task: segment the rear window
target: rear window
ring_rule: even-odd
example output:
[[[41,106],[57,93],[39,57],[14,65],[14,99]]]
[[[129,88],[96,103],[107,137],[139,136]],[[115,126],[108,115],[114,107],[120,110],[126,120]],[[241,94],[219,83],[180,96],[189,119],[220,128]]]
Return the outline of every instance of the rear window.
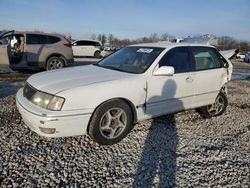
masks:
[[[29,44],[46,44],[47,40],[45,35],[33,34],[27,34],[27,36],[26,43]]]
[[[78,41],[74,42],[74,45],[81,46],[101,46],[100,43],[93,41],[86,41],[80,40],[82,41]]]
[[[90,44],[94,46],[101,46],[100,43],[93,41],[92,43],[92,40]]]
[[[44,35],[36,34],[27,34],[27,36],[26,43],[29,44],[51,44],[59,42],[61,39],[55,36]]]
[[[194,57],[195,65],[195,70],[203,70],[219,68],[223,67],[223,65],[220,59],[217,54],[213,48],[203,47],[192,47],[192,52]]]

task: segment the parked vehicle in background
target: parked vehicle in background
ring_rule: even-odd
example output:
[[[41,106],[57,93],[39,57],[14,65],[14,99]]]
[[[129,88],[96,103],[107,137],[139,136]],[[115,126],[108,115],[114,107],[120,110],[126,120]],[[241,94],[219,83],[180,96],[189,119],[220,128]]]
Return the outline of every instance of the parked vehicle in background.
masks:
[[[59,34],[40,33],[34,32],[22,32],[10,31],[5,33],[0,36],[0,52],[1,56],[0,63],[1,64],[9,65],[10,68],[14,70],[25,69],[29,69],[36,70],[41,69],[50,70],[55,69],[59,69],[72,64],[73,62],[73,52],[71,46],[71,42],[63,36]]]
[[[246,62],[250,63],[250,52],[249,52],[247,53],[246,53],[244,58],[244,62]]]
[[[245,58],[245,54],[241,53],[238,53],[236,56],[237,59],[244,59]]]
[[[102,45],[100,41],[90,40],[79,40],[72,42],[72,47],[74,56],[83,56],[99,58],[101,57]]]
[[[30,129],[43,136],[50,137],[57,137],[81,135],[87,133],[97,142],[101,144],[113,144],[118,142],[124,138],[131,130],[136,122],[154,117],[189,109],[195,109],[204,117],[219,116],[225,111],[228,103],[226,93],[226,83],[231,79],[232,69],[232,65],[230,61],[222,56],[214,47],[208,45],[188,44],[181,43],[177,44],[151,43],[153,44],[139,44],[123,48],[102,60],[97,64],[89,65],[80,67],[54,71],[50,73],[41,73],[33,75],[28,79],[24,88],[18,91],[16,99],[16,103],[25,123]]]
[[[104,57],[108,56],[113,53],[121,49],[123,47],[119,46],[105,45],[102,52],[101,51],[101,56]]]

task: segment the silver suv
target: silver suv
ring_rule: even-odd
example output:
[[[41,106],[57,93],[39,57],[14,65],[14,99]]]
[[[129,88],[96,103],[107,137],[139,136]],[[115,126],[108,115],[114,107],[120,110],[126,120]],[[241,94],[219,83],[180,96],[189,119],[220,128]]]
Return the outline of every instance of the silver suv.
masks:
[[[33,32],[22,32],[8,31],[10,32],[3,33],[0,37],[0,54],[1,58],[0,60],[0,64],[8,66],[14,70],[26,69],[30,69],[34,70],[41,69],[49,70],[62,68],[71,65],[73,62],[73,53],[70,41],[63,36],[58,34],[53,34]]]

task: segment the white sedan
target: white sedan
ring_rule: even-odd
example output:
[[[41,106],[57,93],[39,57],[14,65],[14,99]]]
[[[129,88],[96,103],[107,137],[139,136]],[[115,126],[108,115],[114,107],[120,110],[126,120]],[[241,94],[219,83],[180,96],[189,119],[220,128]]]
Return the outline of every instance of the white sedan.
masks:
[[[226,83],[230,80],[232,71],[232,65],[230,61],[226,59],[212,46],[193,44],[175,44],[154,43],[148,44],[133,45],[122,49],[104,59],[97,64],[79,67],[68,68],[60,70],[51,71],[35,74],[28,79],[24,87],[17,92],[16,102],[19,110],[25,123],[30,129],[43,136],[50,137],[60,137],[81,135],[87,133],[97,142],[101,144],[113,144],[118,142],[124,138],[131,130],[136,122],[150,118],[189,109],[196,109],[204,117],[208,117],[221,115],[225,110],[227,106],[226,87]]]

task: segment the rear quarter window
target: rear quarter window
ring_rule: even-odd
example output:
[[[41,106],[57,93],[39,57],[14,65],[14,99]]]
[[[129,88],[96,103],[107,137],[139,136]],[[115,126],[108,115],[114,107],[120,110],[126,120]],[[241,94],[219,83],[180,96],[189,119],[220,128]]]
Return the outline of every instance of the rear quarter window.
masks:
[[[47,36],[47,44],[53,44],[59,42],[61,39],[59,37],[51,36]]]

